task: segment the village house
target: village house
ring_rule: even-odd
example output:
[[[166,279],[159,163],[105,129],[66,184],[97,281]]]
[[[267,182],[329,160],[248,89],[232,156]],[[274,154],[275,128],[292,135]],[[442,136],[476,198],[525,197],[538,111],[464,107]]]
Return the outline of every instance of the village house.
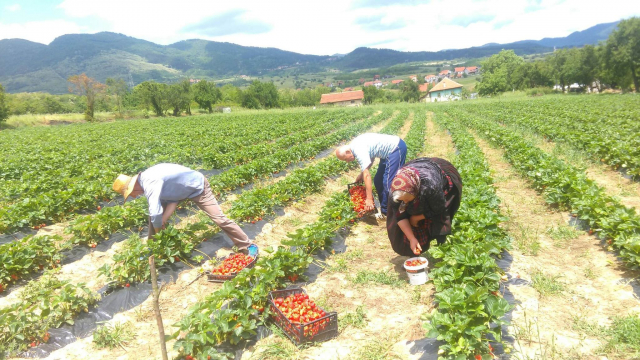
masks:
[[[473,67],[468,67],[464,69],[465,74],[469,75],[476,74],[478,70],[477,66],[471,66]]]
[[[397,80],[393,80],[391,81],[392,85],[396,85],[401,83],[405,81],[404,80],[398,79]]]
[[[380,79],[380,75],[374,75],[374,80],[379,80]]]
[[[374,82],[372,81],[367,81],[369,82],[364,82],[363,86],[365,87],[369,86],[373,86],[374,84]]]
[[[443,101],[452,101],[459,100],[461,96],[463,85],[460,84],[448,78],[444,78],[444,79],[434,86],[429,92],[430,102]]]
[[[202,80],[200,79],[194,79],[190,78],[189,80],[190,84],[195,84],[200,82]]]
[[[439,77],[442,78],[446,78],[444,77],[449,78],[451,75],[451,71],[449,70],[443,70],[439,73]]]
[[[465,67],[456,67],[454,70],[456,77],[462,77],[465,72]]]
[[[409,75],[409,77],[413,82],[417,82],[417,75]]]
[[[364,98],[364,93],[361,89],[356,91],[352,91],[337,93],[322,94],[320,104],[323,105],[348,106],[361,106]]]
[[[430,83],[436,82],[437,80],[437,76],[432,74],[428,75],[426,75],[424,79],[425,79],[425,82]]]

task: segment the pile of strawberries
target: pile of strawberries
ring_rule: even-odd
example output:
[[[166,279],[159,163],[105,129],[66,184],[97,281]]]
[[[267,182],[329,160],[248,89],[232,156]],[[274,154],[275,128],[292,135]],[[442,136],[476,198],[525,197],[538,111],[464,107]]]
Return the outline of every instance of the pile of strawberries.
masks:
[[[321,319],[327,315],[326,312],[316,305],[313,300],[309,299],[308,295],[304,293],[299,293],[290,295],[284,298],[278,297],[273,300],[273,305],[279,309],[290,322],[295,326],[293,327],[289,324],[279,321],[280,325],[284,326],[287,332],[301,335],[297,325],[304,325],[303,332],[305,337],[311,339],[327,326],[330,319],[325,319],[309,325],[305,324]],[[272,309],[278,318],[277,310]]]
[[[366,194],[366,190],[364,186],[354,186],[349,189],[349,191],[354,211],[357,212],[359,217],[361,217],[366,213],[364,209],[365,207]]]
[[[405,265],[408,266],[418,266],[422,265],[427,261],[424,259],[420,259],[422,258],[414,260],[409,260],[405,261]]]
[[[228,275],[236,273],[242,270],[254,260],[254,257],[240,253],[235,253],[226,258],[221,264],[212,270],[211,274],[222,275]]]

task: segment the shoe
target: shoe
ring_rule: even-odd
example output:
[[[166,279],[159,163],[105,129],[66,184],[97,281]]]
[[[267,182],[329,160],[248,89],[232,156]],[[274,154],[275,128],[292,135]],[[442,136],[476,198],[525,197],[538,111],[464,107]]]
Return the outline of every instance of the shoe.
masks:
[[[255,244],[251,244],[248,248],[248,255],[254,257],[254,258],[257,257],[258,253],[258,246]]]

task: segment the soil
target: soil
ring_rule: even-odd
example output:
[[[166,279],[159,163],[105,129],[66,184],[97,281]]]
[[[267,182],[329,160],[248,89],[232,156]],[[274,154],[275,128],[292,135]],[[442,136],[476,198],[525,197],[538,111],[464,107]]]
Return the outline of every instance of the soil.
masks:
[[[502,201],[501,211],[510,218],[504,226],[513,239],[513,261],[509,274],[532,282],[535,274],[543,274],[548,278],[556,278],[562,291],[554,295],[543,295],[532,286],[511,286],[510,289],[518,303],[513,313],[513,320],[508,332],[516,337],[515,348],[522,358],[540,358],[544,352],[548,358],[550,353],[557,358],[602,359],[594,354],[603,345],[600,338],[587,335],[577,330],[575,325],[582,321],[607,326],[614,316],[636,313],[640,313],[640,302],[629,283],[639,275],[629,270],[601,245],[601,241],[583,231],[575,232],[569,239],[554,239],[549,230],[555,228],[568,228],[569,214],[549,207],[541,196],[528,187],[528,182],[519,176],[503,157],[503,153],[476,137],[492,169],[496,192]]]

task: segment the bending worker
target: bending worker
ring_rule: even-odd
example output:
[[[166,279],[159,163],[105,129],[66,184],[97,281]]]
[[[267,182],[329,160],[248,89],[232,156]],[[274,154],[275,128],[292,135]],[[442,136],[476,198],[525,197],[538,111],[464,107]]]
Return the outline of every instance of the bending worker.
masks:
[[[227,234],[239,250],[250,255],[257,255],[258,247],[253,243],[237,224],[224,215],[211,190],[209,182],[201,173],[177,164],[162,163],[154,166],[132,177],[125,175],[119,175],[113,185],[113,190],[120,193],[126,201],[129,197],[134,199],[143,194],[147,198],[149,205],[149,238],[165,227],[166,223],[175,210],[179,201],[187,199],[192,201],[202,210]]]
[[[340,147],[336,149],[336,155],[340,160],[349,162],[357,159],[362,171],[356,179],[356,183],[364,180],[366,190],[365,211],[370,211],[374,209],[372,186],[371,177],[369,169],[372,165],[375,158],[380,158],[380,162],[376,173],[374,179],[382,214],[387,216],[387,206],[390,184],[398,169],[404,165],[406,157],[407,149],[405,142],[397,136],[374,133],[365,133],[353,139],[351,143]]]
[[[460,206],[462,193],[462,180],[456,168],[448,161],[438,158],[419,158],[409,162],[399,170],[390,184],[392,200],[392,204],[387,221],[387,231],[393,250],[401,256],[407,256],[418,255],[429,248],[429,244],[432,239],[436,239],[439,245],[445,243],[447,235],[451,234],[451,227],[453,218]]]

